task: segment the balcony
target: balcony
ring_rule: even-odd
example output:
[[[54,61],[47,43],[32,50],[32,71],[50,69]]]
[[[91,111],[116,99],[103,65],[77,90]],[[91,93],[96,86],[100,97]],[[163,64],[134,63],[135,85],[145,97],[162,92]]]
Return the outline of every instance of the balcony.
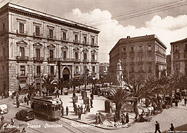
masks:
[[[73,40],[73,43],[76,44],[80,44],[80,41],[78,40]]]
[[[22,32],[18,30],[16,30],[16,34],[24,36],[27,36],[28,32],[29,31]]]
[[[42,38],[43,36],[43,34],[36,34],[36,31],[35,33],[34,31],[33,36],[37,38]]]
[[[55,58],[48,57],[48,59],[47,57],[48,63],[56,63],[57,59]]]
[[[88,63],[89,62],[88,59],[83,59],[83,63]]]
[[[33,57],[34,64],[35,63],[37,62],[42,63],[44,61],[44,57]]]
[[[71,60],[75,63],[80,63],[82,61],[79,59],[73,59]]]
[[[17,61],[18,62],[27,62],[29,58],[28,56],[18,56],[16,57]]]
[[[93,59],[92,58],[91,63],[97,63],[97,60]]]
[[[47,35],[47,39],[50,40],[56,40],[56,36],[53,36]]]
[[[82,44],[86,46],[89,46],[89,43],[88,42],[84,42],[83,40]]]
[[[69,38],[61,38],[61,41],[66,43],[69,42]]]

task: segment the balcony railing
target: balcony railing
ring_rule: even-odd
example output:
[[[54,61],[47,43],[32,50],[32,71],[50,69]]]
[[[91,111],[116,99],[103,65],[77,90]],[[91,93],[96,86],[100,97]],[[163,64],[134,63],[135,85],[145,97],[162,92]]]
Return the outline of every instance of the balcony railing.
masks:
[[[36,32],[34,32],[33,35],[35,37],[39,37],[39,38],[43,37],[43,34],[36,34]]]
[[[72,59],[73,62],[78,63],[82,61],[79,59]]]
[[[81,43],[84,45],[89,45],[89,43],[84,41]]]
[[[89,62],[88,59],[83,59],[84,64],[85,63]]]
[[[55,58],[48,57],[48,59],[47,57],[48,63],[56,63],[57,59]]]
[[[28,56],[17,56],[16,58],[18,62],[21,61],[27,62],[29,58]]]
[[[53,36],[47,35],[47,39],[52,40],[56,40],[56,36]]]
[[[27,35],[28,33],[28,31],[22,32],[21,32],[18,30],[16,30],[16,34],[23,35]]]
[[[69,38],[61,38],[61,41],[64,42],[68,42],[69,40]]]
[[[97,60],[93,59],[92,58],[91,63],[97,63]]]
[[[44,61],[44,57],[33,57],[33,61],[36,62],[43,62]]]
[[[73,40],[73,43],[78,44],[80,44],[80,41],[78,40]]]

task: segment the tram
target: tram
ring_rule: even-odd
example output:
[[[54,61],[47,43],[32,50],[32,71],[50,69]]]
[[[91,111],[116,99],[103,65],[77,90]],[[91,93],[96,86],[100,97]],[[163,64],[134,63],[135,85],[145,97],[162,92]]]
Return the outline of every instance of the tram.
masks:
[[[60,99],[56,98],[48,97],[36,97],[32,98],[31,104],[31,108],[33,109],[35,114],[39,116],[42,116],[48,119],[49,120],[57,120],[61,118],[61,103]]]

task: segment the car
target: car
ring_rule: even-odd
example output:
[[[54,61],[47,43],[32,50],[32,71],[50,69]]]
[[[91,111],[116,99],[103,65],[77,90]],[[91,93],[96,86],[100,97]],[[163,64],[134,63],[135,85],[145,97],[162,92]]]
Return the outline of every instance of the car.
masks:
[[[35,119],[35,115],[33,110],[31,109],[23,109],[19,111],[16,113],[16,119],[20,120],[27,121]]]
[[[5,104],[1,104],[0,107],[0,114],[2,115],[3,114],[7,114],[8,112],[8,106]]]

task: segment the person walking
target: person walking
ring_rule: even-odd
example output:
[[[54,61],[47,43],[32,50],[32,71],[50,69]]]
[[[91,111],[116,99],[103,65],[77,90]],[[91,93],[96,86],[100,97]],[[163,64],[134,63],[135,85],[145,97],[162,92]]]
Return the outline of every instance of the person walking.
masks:
[[[1,119],[1,123],[5,122],[4,121],[4,116],[2,116]]]
[[[170,131],[175,131],[173,123],[171,123]]]
[[[62,118],[64,115],[64,107],[62,105],[61,114]]]
[[[156,120],[155,127],[155,133],[158,131],[160,133],[161,133],[160,128],[160,126],[158,122]]]
[[[129,116],[127,112],[125,118],[126,119],[126,123],[129,123]]]
[[[22,133],[26,133],[26,131],[25,127],[24,127],[21,132]]]
[[[187,98],[185,96],[184,101],[185,107],[187,103]]]
[[[66,114],[68,117],[69,110],[68,106],[66,106]]]
[[[14,125],[14,120],[15,119],[11,118],[11,125]]]
[[[93,108],[93,102],[91,98],[90,101],[91,108]]]

